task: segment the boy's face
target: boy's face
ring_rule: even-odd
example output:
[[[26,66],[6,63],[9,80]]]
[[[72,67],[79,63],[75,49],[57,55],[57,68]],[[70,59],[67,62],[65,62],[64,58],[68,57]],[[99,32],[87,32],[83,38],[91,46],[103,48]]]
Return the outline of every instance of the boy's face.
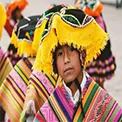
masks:
[[[65,83],[68,83],[75,80],[75,78],[78,78],[79,80],[83,77],[82,76],[81,64],[78,51],[75,49],[66,45],[64,46],[63,46],[59,49],[57,50],[56,55],[56,60],[57,68],[59,76],[60,76],[64,79]]]

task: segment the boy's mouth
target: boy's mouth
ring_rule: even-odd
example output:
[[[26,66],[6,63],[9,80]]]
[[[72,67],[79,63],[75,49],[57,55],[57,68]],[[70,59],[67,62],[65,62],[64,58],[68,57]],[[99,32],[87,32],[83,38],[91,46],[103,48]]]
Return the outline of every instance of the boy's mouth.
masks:
[[[74,69],[72,68],[66,68],[64,71],[64,73],[68,72]]]

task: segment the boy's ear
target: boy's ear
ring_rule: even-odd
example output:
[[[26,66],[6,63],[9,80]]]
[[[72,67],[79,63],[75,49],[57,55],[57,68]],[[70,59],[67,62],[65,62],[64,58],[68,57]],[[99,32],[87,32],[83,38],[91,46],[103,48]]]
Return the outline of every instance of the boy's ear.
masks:
[[[86,55],[86,51],[84,50],[83,49],[80,53],[80,57],[82,61],[82,62],[84,66]]]
[[[56,61],[56,59],[54,59],[53,62],[52,66],[53,64],[53,72],[56,74],[58,74],[57,66]]]
[[[83,50],[82,53],[82,58],[85,59],[86,57],[86,50]]]

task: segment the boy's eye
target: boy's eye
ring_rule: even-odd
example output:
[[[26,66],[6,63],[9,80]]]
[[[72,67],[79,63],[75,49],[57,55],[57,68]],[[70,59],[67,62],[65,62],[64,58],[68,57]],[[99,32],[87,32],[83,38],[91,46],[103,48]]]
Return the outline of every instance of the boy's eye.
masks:
[[[63,53],[62,52],[58,52],[57,55],[58,56],[62,56]]]

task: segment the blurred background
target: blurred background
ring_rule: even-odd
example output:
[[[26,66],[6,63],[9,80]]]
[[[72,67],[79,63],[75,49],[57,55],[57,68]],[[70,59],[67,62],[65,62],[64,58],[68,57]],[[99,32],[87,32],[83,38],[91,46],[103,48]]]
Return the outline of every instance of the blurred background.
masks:
[[[116,59],[117,68],[115,72],[115,76],[112,79],[105,82],[105,89],[117,100],[121,107],[122,107],[122,0],[101,0],[101,2],[103,2],[104,7],[103,12],[103,16],[107,26],[108,33],[110,37],[111,41],[112,51]],[[74,1],[76,0],[28,0],[29,4],[27,8],[22,12],[24,16],[36,15],[40,15],[47,9],[50,4],[61,4],[74,5]],[[7,50],[7,46],[8,48],[10,38],[5,30],[3,32],[3,36],[1,41],[0,42],[0,46],[5,50]],[[2,2],[4,6],[8,3],[12,1],[10,0],[0,0],[1,4]]]

